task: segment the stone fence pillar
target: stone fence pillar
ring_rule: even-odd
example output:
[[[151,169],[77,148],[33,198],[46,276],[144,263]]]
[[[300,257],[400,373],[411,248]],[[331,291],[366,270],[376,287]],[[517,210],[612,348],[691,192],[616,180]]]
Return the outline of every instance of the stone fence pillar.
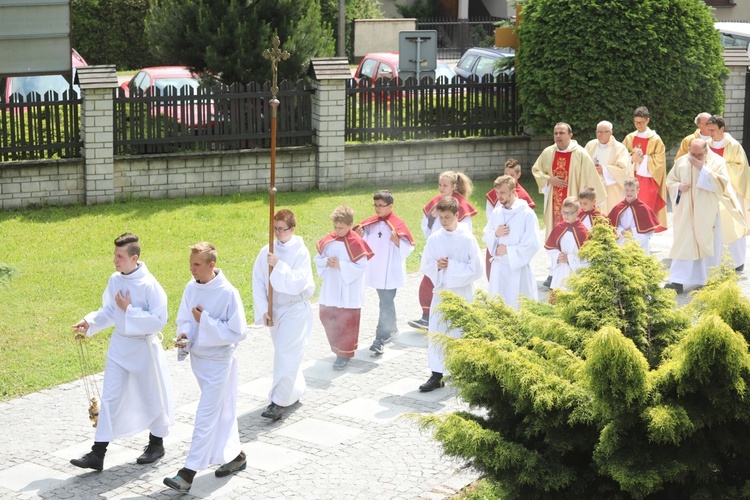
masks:
[[[117,87],[117,77],[114,65],[82,67],[78,69],[76,78],[82,92],[81,123],[81,133],[84,146],[82,153],[85,162],[84,179],[84,196],[86,205],[115,202],[114,181],[114,128],[113,89]]]
[[[344,188],[345,158],[345,115],[346,81],[352,77],[346,58],[312,58],[310,72],[314,80],[313,84],[314,92],[312,103],[312,127],[314,131],[313,141],[317,148],[317,185],[320,190],[335,190]]]
[[[730,73],[728,78],[724,84],[724,89],[726,97],[723,116],[726,124],[726,130],[737,140],[743,144],[746,151],[750,145],[750,138],[744,128],[745,118],[744,114],[747,95],[746,81],[750,59],[745,48],[735,47],[726,47],[723,53],[725,64]]]

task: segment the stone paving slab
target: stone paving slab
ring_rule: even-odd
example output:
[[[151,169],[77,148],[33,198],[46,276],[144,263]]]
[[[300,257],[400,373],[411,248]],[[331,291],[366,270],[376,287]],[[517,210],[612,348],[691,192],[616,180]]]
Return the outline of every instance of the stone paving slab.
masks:
[[[479,473],[458,460],[443,456],[441,446],[404,414],[445,413],[461,410],[482,413],[458,399],[449,385],[430,393],[419,393],[418,386],[430,376],[426,361],[427,336],[409,327],[406,322],[422,315],[416,298],[421,275],[413,273],[395,297],[400,335],[387,345],[383,356],[372,356],[368,348],[374,339],[378,299],[374,290],[366,289],[359,346],[349,366],[341,372],[331,369],[335,357],[330,351],[323,328],[317,318],[303,366],[309,390],[297,404],[287,409],[283,419],[274,423],[261,417],[271,383],[273,347],[266,328],[251,328],[247,339],[238,347],[239,379],[238,417],[241,441],[248,456],[248,469],[225,479],[213,476],[214,468],[198,473],[188,497],[208,498],[301,499],[326,499],[344,497],[354,499],[446,499],[477,478]],[[172,477],[183,464],[188,450],[199,392],[188,363],[178,363],[172,351],[167,356],[173,381],[176,424],[164,442],[168,453],[156,464],[143,466],[134,463],[147,441],[147,432],[111,443],[103,472],[85,471],[69,465],[69,460],[89,451],[94,432],[87,417],[87,400],[80,380],[0,404],[0,498],[54,498],[97,499],[174,498],[179,495],[162,485],[163,477]],[[672,229],[651,238],[652,253],[668,267]],[[547,291],[541,287],[550,263],[545,251],[539,251],[532,262],[542,301],[547,299]],[[744,294],[750,295],[750,282],[744,277],[740,283]],[[688,294],[677,296],[680,304],[688,302]],[[242,290],[244,299],[250,300],[250,290]],[[479,280],[479,288],[487,289],[486,280]]]

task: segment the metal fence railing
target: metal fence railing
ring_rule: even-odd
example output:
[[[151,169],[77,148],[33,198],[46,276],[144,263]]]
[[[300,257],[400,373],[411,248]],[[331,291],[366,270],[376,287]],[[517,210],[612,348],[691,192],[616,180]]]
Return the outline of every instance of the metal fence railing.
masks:
[[[461,19],[453,18],[428,18],[417,21],[416,26],[418,30],[436,30],[438,35],[437,57],[441,59],[459,59],[467,49],[477,46],[492,47],[494,43],[495,22],[506,20],[498,17],[482,17],[480,18]]]
[[[68,158],[76,158],[81,156],[82,144],[80,129],[80,107],[81,101],[74,92],[67,91],[61,95],[51,91],[43,95],[34,93],[24,96],[17,94],[11,95],[8,102],[0,102],[0,161],[11,161]]]
[[[271,139],[269,102],[271,98],[270,83],[265,84],[201,85],[197,87],[185,86],[181,88],[167,87],[156,96],[149,90],[132,89],[128,96],[123,88],[115,90],[114,105],[115,155],[265,148],[269,148]],[[277,146],[306,145],[312,143],[312,87],[308,82],[301,80],[296,83],[285,81],[280,83],[277,95],[280,102],[277,113]]]
[[[482,80],[464,80],[456,77],[451,81],[441,78],[436,81],[424,78],[419,85],[414,78],[402,82],[398,78],[373,81],[364,78],[356,85],[353,79],[346,96],[346,140],[356,142],[485,136],[517,135],[520,131],[519,121],[520,111],[515,75],[500,74],[496,79],[491,75],[485,75]]]

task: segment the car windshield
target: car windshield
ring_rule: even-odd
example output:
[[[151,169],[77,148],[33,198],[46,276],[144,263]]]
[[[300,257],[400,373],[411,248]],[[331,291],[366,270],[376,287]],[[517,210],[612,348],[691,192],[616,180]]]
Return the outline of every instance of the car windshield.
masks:
[[[155,80],[154,85],[155,86],[157,95],[161,95],[165,94],[170,95],[183,95],[187,93],[185,88],[189,87],[194,92],[198,87],[200,82],[196,78],[186,77],[181,78],[177,77],[175,78],[164,78]],[[171,89],[167,87],[172,87]]]
[[[47,92],[52,91],[56,92],[58,98],[62,98],[64,93],[70,90],[70,85],[66,79],[61,75],[46,75],[40,76],[13,77],[10,84],[9,95],[18,94],[22,95],[21,99],[31,101],[44,100],[44,96]],[[79,98],[80,96],[80,88],[75,84],[73,88]],[[40,99],[27,97],[32,93],[39,93]]]

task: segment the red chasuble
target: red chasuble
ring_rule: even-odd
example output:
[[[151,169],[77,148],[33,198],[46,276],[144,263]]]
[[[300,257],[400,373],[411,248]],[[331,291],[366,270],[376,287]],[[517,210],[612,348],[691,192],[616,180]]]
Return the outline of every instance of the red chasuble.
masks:
[[[711,150],[715,153],[723,157],[724,149],[726,148],[718,148],[710,147]]]
[[[353,231],[356,232],[359,227],[363,228],[379,221],[385,222],[390,229],[397,234],[399,238],[405,237],[413,247],[414,245],[414,240],[409,230],[403,220],[391,212],[388,216],[381,218],[377,216],[373,216],[366,219],[359,224],[353,227]]]
[[[374,253],[366,242],[357,234],[350,229],[344,237],[339,237],[336,232],[329,233],[316,244],[317,249],[319,254],[322,254],[323,248],[329,243],[333,241],[340,241],[344,242],[348,254],[351,261],[354,262],[358,261],[360,258],[365,257],[369,260],[374,254]]]
[[[523,200],[527,202],[530,208],[534,209],[535,205],[534,201],[524,188],[518,183],[516,183],[515,191],[518,198]],[[486,195],[486,200],[490,203],[492,207],[496,207],[498,200],[496,192],[493,187]]]
[[[560,241],[567,231],[571,231],[579,248],[583,245],[588,235],[588,230],[578,218],[574,223],[570,224],[563,221],[555,225],[545,243],[545,249],[551,250],[555,249],[560,250]]]
[[[594,225],[594,221],[596,217],[601,217],[605,215],[597,208],[588,212],[581,210],[579,213],[578,217],[582,222],[588,218],[592,227]]]
[[[638,166],[635,166],[636,171],[635,176],[639,182],[639,189],[638,198],[645,203],[656,213],[666,206],[666,201],[659,196],[659,184],[651,177],[645,177],[637,174]],[[642,151],[644,155],[646,155],[649,139],[636,136],[633,139],[633,149],[639,147]]]
[[[636,227],[636,231],[640,234],[651,232],[649,231],[660,232],[667,230],[660,223],[653,210],[641,200],[636,198],[631,204],[625,199],[613,207],[608,216],[611,225],[615,228],[617,228],[620,216],[629,208],[633,208],[634,219]]]
[[[568,180],[571,160],[572,152],[561,152],[556,150],[554,155],[551,175],[559,177],[566,181]],[[562,220],[561,210],[563,202],[568,195],[567,186],[560,188],[556,187],[552,187],[552,210],[553,222],[555,225]]]

